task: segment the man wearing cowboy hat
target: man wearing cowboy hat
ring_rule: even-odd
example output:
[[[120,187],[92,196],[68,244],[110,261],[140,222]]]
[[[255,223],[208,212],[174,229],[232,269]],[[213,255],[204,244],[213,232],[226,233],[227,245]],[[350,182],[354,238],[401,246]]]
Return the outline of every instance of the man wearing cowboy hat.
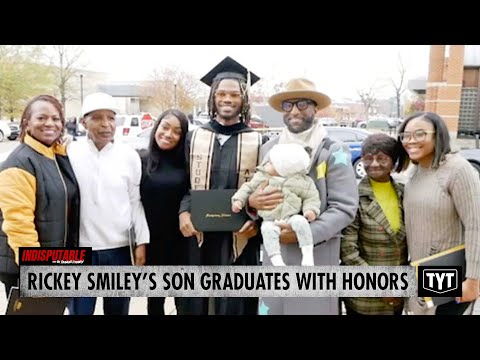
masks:
[[[280,135],[263,145],[261,151],[262,163],[268,160],[268,152],[277,143],[297,143],[312,150],[309,174],[314,180],[320,195],[321,203],[320,215],[310,224],[314,242],[314,261],[316,266],[339,265],[341,231],[354,220],[358,204],[358,193],[355,176],[351,163],[351,155],[346,145],[335,141],[329,138],[325,129],[315,117],[316,111],[328,107],[331,102],[330,98],[317,90],[313,82],[306,79],[293,79],[286,86],[285,91],[272,95],[268,103],[276,110],[283,113],[285,127]],[[339,314],[339,298],[276,298],[262,298],[259,304],[259,314],[269,315],[290,314]],[[283,225],[280,239],[282,256],[288,265],[300,265],[302,257],[295,234],[289,225]],[[257,191],[249,198],[249,205],[259,210],[270,210],[283,200],[280,192],[263,192]],[[263,265],[271,265],[269,257],[264,257]]]

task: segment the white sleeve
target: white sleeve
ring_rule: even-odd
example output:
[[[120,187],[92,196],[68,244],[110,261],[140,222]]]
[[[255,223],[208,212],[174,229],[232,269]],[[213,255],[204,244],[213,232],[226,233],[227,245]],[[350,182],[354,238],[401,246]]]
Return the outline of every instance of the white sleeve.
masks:
[[[133,151],[132,162],[131,160],[132,168],[132,177],[129,183],[129,196],[131,208],[133,226],[134,226],[136,237],[136,245],[148,244],[150,239],[150,234],[143,206],[141,201],[140,190],[140,186],[142,171],[140,157],[136,151]]]

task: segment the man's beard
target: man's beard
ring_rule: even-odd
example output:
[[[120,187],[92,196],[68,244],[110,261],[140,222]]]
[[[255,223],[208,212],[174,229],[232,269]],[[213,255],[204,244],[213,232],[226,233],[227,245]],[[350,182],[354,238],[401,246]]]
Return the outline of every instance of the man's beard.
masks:
[[[289,115],[285,114],[283,118],[285,124],[290,132],[296,134],[301,133],[311,128],[313,124],[314,120],[314,115],[310,116],[303,117],[303,120],[301,124],[296,126],[295,127],[291,125],[288,119],[289,119]]]
[[[237,109],[237,110],[229,114],[226,114],[220,113],[218,109],[217,108],[216,114],[217,112],[217,116],[219,116],[223,119],[227,121],[232,120],[238,118],[241,114],[241,109]]]

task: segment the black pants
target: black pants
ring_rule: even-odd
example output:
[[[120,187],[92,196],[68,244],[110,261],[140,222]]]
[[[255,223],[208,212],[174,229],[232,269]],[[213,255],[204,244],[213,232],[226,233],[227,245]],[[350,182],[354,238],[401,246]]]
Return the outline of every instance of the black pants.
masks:
[[[234,297],[216,298],[186,297],[182,298],[183,306],[181,311],[177,311],[178,314],[185,315],[207,315],[213,312],[217,315],[257,315],[258,311],[258,298],[254,297]],[[221,265],[230,265],[229,261],[231,253],[231,234],[227,233],[208,233],[204,239],[203,247],[199,249],[195,238],[185,239],[189,244],[189,254],[188,265],[212,265],[216,266]],[[233,265],[250,266],[256,266],[260,264],[259,258],[260,250],[260,243],[258,237],[249,240],[241,255]]]
[[[0,282],[2,282],[4,284],[5,288],[6,298],[8,298],[10,291],[11,287],[18,286],[18,275],[8,274],[0,274]]]
[[[147,309],[148,315],[165,315],[164,306],[166,298],[164,297],[149,297],[147,300]],[[177,310],[177,315],[180,315],[184,313],[182,306],[182,298],[174,298],[175,306]]]
[[[466,303],[462,303],[458,304],[454,302],[450,302],[442,305],[439,305],[436,309],[435,315],[463,315],[463,314],[471,303],[470,302]]]

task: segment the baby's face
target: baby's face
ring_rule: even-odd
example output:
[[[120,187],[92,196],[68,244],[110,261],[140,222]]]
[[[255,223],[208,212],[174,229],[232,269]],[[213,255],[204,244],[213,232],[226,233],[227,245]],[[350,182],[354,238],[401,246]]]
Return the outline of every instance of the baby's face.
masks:
[[[271,162],[267,162],[265,166],[265,170],[269,175],[274,176],[279,176],[279,175],[275,169],[272,163]]]

